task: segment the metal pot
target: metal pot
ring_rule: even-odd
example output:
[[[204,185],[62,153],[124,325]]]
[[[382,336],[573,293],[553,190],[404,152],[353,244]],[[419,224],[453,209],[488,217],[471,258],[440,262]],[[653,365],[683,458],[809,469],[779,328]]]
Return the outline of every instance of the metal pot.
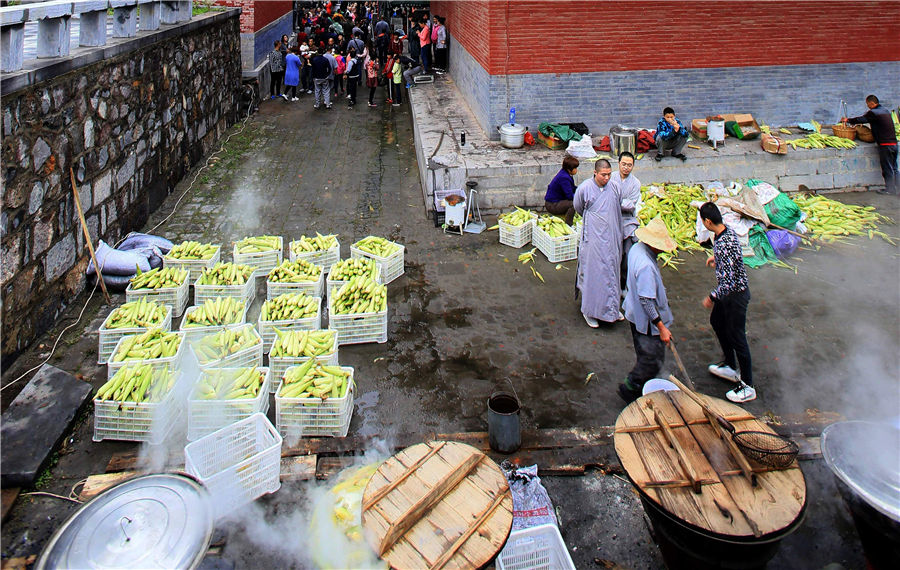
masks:
[[[212,536],[213,512],[207,491],[199,482],[187,476],[178,474],[153,474],[128,480],[104,492],[83,506],[54,533],[37,562],[35,570],[49,570],[59,568],[142,568],[197,568],[205,555]]]
[[[824,459],[836,477],[840,494],[849,508],[870,566],[876,570],[894,568],[900,556],[900,430],[890,425],[864,421],[849,421],[831,424],[822,433],[821,446]]]
[[[611,150],[614,156],[618,157],[622,152],[627,151],[633,154],[636,154],[636,143],[637,129],[632,128],[622,125],[617,125],[610,128],[609,134]]]
[[[500,141],[503,146],[507,148],[521,148],[524,144],[524,138],[528,128],[520,124],[515,124],[507,123],[497,128],[500,135]]]

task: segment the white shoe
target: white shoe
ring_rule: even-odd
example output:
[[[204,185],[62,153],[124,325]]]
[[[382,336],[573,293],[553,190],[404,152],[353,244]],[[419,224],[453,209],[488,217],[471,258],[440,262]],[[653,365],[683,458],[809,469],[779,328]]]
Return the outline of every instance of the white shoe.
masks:
[[[582,314],[584,319],[588,325],[592,328],[598,328],[599,326],[599,321],[596,319],[588,316],[584,314]]]
[[[618,314],[617,318],[617,322],[626,320],[624,314],[620,311]]]
[[[298,97],[294,97],[290,100],[295,102],[300,100],[299,99]]]
[[[742,403],[754,400],[757,396],[755,389],[752,387],[740,382],[739,386],[726,394],[727,399],[736,403]]]
[[[285,99],[284,100],[288,101],[289,99],[287,95],[285,94],[280,94],[281,97]]]
[[[740,374],[732,368],[723,364],[712,364],[708,366],[708,371],[715,376],[728,381],[737,383],[742,381],[741,380]]]

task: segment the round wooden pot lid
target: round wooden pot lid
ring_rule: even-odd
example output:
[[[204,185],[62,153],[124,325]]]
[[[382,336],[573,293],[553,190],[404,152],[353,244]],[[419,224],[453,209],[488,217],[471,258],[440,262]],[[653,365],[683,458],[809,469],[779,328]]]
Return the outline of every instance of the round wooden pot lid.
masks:
[[[702,531],[749,541],[775,536],[799,521],[806,504],[805,480],[796,460],[786,469],[773,469],[748,458],[749,474],[745,472],[730,445],[730,434],[709,421],[700,406],[682,392],[653,392],[636,400],[621,412],[615,425],[614,444],[621,464],[635,486],[650,500],[675,517]],[[769,426],[738,406],[716,398],[703,395],[712,410],[730,421],[738,431],[762,431],[775,433]]]
[[[377,553],[395,569],[479,568],[493,559],[506,542],[512,525],[512,499],[506,479],[497,465],[483,453],[474,447],[457,442],[436,441],[414,445],[401,451],[382,464],[371,478],[363,494],[362,519],[367,539]]]

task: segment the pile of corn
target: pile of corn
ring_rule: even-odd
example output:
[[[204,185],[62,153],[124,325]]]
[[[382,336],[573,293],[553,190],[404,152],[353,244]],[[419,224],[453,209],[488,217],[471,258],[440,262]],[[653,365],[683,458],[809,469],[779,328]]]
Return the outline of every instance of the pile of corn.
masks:
[[[697,185],[667,184],[654,184],[658,188],[662,188],[662,192],[650,192],[651,186],[643,186],[641,190],[643,204],[637,217],[643,226],[657,215],[661,216],[669,233],[675,241],[678,247],[673,253],[661,253],[658,258],[663,261],[663,266],[675,267],[681,261],[677,260],[679,251],[702,251],[703,249],[695,240],[696,209],[690,205],[692,201],[706,202],[707,198],[701,186]]]
[[[858,144],[852,140],[831,135],[816,133],[812,133],[805,137],[787,141],[788,145],[792,146],[795,151],[798,147],[809,149],[811,148],[820,149],[828,147],[839,148],[855,148]]]
[[[807,216],[803,222],[812,236],[827,242],[834,242],[855,235],[867,235],[871,240],[878,236],[895,246],[895,242],[886,234],[878,230],[878,223],[893,223],[891,219],[876,212],[874,207],[844,204],[819,195],[800,195],[792,196],[793,200]]]

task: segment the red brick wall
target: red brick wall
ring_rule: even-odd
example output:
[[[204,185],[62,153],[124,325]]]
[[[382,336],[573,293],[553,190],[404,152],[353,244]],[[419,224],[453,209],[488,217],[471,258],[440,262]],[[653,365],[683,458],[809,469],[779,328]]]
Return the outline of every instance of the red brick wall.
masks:
[[[293,5],[291,0],[216,0],[217,5],[242,8],[240,23],[241,33],[251,33],[257,31],[278,18],[291,11]]]
[[[491,74],[558,73],[632,70],[838,63],[900,60],[897,42],[900,35],[900,10],[896,1],[857,1],[827,0],[816,2],[798,0],[690,1],[538,0],[432,1],[433,13],[446,16],[449,33]],[[713,37],[706,32],[712,22],[718,31]],[[877,24],[854,28],[844,22]],[[660,55],[660,44],[666,44],[664,59]],[[573,38],[562,41],[563,34],[574,34]],[[665,28],[674,25],[675,33]]]

